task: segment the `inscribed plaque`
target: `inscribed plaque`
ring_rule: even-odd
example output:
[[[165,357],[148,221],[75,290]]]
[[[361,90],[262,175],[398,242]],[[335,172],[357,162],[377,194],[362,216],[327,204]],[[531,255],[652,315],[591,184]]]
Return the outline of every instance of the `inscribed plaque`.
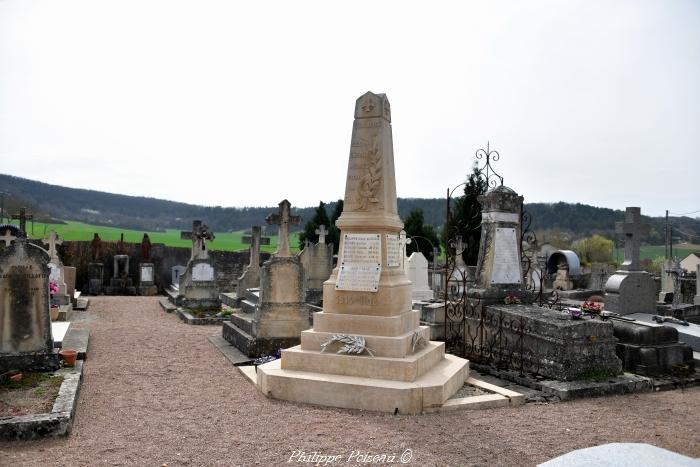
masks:
[[[206,263],[200,263],[195,265],[192,269],[192,280],[201,282],[206,281],[214,281],[214,270],[212,266]]]
[[[516,234],[516,229],[512,228],[496,228],[494,244],[494,251],[493,268],[491,278],[491,282],[497,284],[516,284],[522,282],[520,256],[519,258]]]
[[[401,247],[398,234],[386,234],[387,261],[387,267],[398,267],[402,265],[401,258]]]
[[[344,234],[340,268],[335,288],[339,290],[377,292],[379,280],[381,273],[381,236],[377,234],[351,234]]]

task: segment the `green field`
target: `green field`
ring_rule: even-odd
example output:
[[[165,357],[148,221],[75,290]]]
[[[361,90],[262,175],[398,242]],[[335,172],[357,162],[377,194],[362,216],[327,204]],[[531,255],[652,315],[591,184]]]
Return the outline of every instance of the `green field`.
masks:
[[[662,245],[648,245],[640,247],[640,259],[653,259],[665,256],[665,247]],[[696,251],[700,251],[700,245],[692,245],[685,244],[681,245],[673,245],[673,256],[679,259],[683,259],[689,254]],[[616,251],[620,262],[623,260],[624,254],[624,249],[620,248]]]
[[[68,221],[64,224],[47,224],[35,222],[32,234],[32,224],[28,223],[27,228],[30,238],[47,238],[50,231],[55,230],[63,240],[72,241],[91,241],[96,232],[103,241],[118,241],[122,233],[124,234],[124,241],[128,243],[140,243],[144,233],[148,233],[151,243],[162,243],[168,246],[183,247],[192,247],[192,241],[180,238],[180,230],[169,229],[164,232],[146,232],[126,229],[92,225],[78,222]],[[222,233],[214,232],[215,240],[209,244],[210,250],[235,251],[243,251],[248,249],[250,245],[242,243],[243,230],[238,232]],[[261,252],[275,252],[277,245],[277,236],[270,236],[270,245],[262,245]],[[298,244],[298,233],[292,233],[289,237],[290,248],[294,252],[299,251]]]

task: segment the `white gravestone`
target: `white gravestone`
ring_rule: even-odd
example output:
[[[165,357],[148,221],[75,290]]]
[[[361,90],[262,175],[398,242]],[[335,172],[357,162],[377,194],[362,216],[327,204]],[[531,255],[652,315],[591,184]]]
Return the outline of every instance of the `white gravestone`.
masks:
[[[151,265],[142,265],[141,268],[141,272],[140,276],[141,278],[141,282],[153,282],[153,266]]]
[[[412,283],[412,300],[422,301],[426,300],[430,300],[434,298],[434,294],[429,285],[428,280],[428,261],[421,252],[414,252],[408,259],[407,261],[409,265],[408,270],[408,276]]]

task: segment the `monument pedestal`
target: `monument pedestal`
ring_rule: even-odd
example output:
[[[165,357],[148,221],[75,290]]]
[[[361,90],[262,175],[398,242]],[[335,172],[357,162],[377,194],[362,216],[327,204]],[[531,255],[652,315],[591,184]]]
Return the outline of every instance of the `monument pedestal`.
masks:
[[[185,273],[180,276],[180,282],[175,305],[194,310],[219,309],[221,305],[218,288],[215,281],[215,270],[208,259],[193,259],[189,262]]]
[[[403,268],[399,233],[403,226],[397,211],[390,109],[386,95],[367,93],[357,100],[346,182],[343,213],[335,224],[341,231],[339,261],[329,279],[323,283],[323,311],[314,314],[314,328],[301,332],[301,345],[281,351],[281,359],[257,367],[257,383],[263,393],[274,398],[320,405],[397,413],[413,414],[440,407],[462,387],[468,375],[468,361],[445,353],[444,343],[429,341],[429,328],[419,326],[419,311],[412,310],[411,284]]]
[[[281,349],[299,344],[301,333],[310,327],[309,312],[304,302],[304,270],[298,257],[284,256],[274,256],[263,264],[261,271],[260,289],[247,289],[241,311],[232,314],[229,322],[223,323],[222,336],[250,358],[273,354]]]

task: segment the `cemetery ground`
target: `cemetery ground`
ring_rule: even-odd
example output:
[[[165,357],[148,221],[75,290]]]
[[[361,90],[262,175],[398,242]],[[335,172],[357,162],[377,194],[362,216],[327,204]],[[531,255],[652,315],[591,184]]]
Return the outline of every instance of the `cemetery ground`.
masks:
[[[92,297],[89,310],[81,313],[72,326],[91,329],[91,338],[73,430],[69,437],[26,441],[0,442],[0,465],[34,466],[61,465],[284,465],[296,451],[342,456],[345,462],[353,452],[401,456],[410,449],[412,465],[534,465],[576,449],[612,442],[636,442],[653,444],[694,458],[700,456],[700,388],[595,398],[556,403],[529,403],[519,408],[503,408],[411,416],[385,414],[311,406],[266,399],[207,339],[221,332],[220,326],[189,326],[161,310],[157,297]]]

